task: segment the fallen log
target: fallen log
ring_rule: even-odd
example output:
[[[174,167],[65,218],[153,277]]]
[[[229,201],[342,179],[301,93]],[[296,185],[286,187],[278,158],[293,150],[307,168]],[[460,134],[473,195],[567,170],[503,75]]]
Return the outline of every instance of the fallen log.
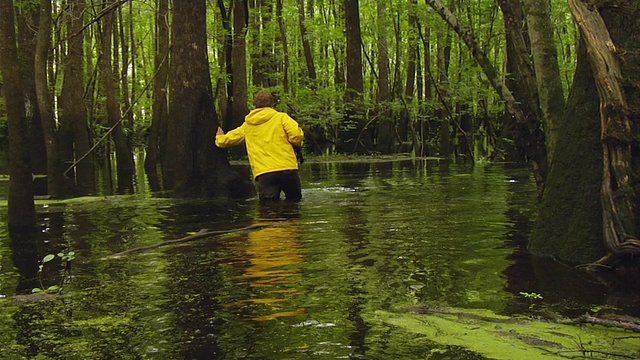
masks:
[[[119,258],[123,256],[137,253],[152,249],[154,249],[165,246],[179,244],[211,236],[242,232],[272,226],[269,224],[254,224],[244,227],[226,230],[220,230],[200,229],[197,233],[177,239],[164,241],[156,244],[145,246],[137,247],[113,254],[109,258]]]
[[[606,318],[593,316],[588,314],[585,314],[574,320],[575,323],[588,323],[600,325],[610,327],[614,327],[629,330],[635,332],[640,333],[640,319],[626,316],[614,317],[608,317]]]

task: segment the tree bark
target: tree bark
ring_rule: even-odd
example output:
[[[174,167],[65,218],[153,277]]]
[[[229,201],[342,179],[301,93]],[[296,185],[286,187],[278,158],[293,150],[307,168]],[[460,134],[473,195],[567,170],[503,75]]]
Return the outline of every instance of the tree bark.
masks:
[[[557,142],[557,135],[559,124],[565,108],[564,94],[561,79],[553,27],[551,20],[551,4],[549,0],[523,0],[529,37],[531,41],[531,49],[541,110],[543,114],[548,163],[551,164]]]
[[[246,58],[247,52],[246,43],[246,39],[248,27],[248,8],[246,0],[234,0],[233,15],[233,45],[231,58],[232,64],[233,90],[232,95],[231,118],[231,122],[227,124],[227,130],[231,130],[241,125],[244,121],[244,117],[249,113],[248,106],[248,93],[247,62]],[[247,151],[240,151],[239,154],[245,154]],[[242,147],[237,147],[234,149],[242,149]]]
[[[21,75],[25,101],[26,114],[28,121],[32,172],[35,174],[47,174],[47,156],[40,112],[38,106],[34,74],[35,65],[38,21],[39,15],[39,8],[31,6],[21,6],[21,3],[25,3],[29,0],[19,0],[17,3],[16,14],[18,37],[19,59],[21,66]]]
[[[173,190],[173,197],[201,197],[222,196],[243,197],[255,194],[255,190],[248,178],[239,176],[231,167],[223,151],[215,146],[214,139],[219,120],[215,110],[210,75],[207,49],[206,22],[206,0],[193,0],[173,7],[172,38],[173,46],[171,50],[168,127],[169,135],[167,145],[168,149],[162,166],[164,183],[167,189]]]
[[[10,155],[9,164],[8,217],[8,226],[15,227],[34,226],[36,222],[36,215],[33,196],[32,174],[30,165],[29,146],[27,131],[27,120],[24,105],[24,98],[21,80],[16,38],[14,16],[14,5],[12,0],[0,0],[0,70],[2,71],[4,86],[11,91],[4,91],[6,110],[8,120],[9,138],[9,151]]]
[[[158,169],[158,165],[164,159],[167,140],[167,117],[168,111],[167,107],[169,62],[169,43],[170,39],[169,34],[169,0],[159,0],[156,16],[156,43],[157,45],[154,63],[155,71],[153,90],[153,109],[145,162],[145,171],[149,180],[150,187],[153,191],[157,191],[161,189]]]
[[[377,82],[376,104],[377,124],[377,130],[376,134],[377,138],[376,150],[383,154],[391,154],[393,147],[393,132],[394,126],[389,103],[391,99],[390,86],[389,88],[390,78],[390,70],[387,31],[388,25],[386,0],[376,0],[377,6],[377,19],[378,23],[377,30],[378,77]]]
[[[364,113],[363,94],[364,86],[362,62],[362,42],[360,25],[359,6],[359,0],[343,0],[345,18],[347,55],[346,57],[347,65],[347,80],[344,99],[345,99],[345,111],[343,120],[340,131],[340,138],[337,150],[342,153],[359,153],[363,154],[370,151],[372,142],[364,120]]]
[[[506,34],[506,75],[505,84],[512,92],[514,97],[527,117],[536,118],[543,118],[540,108],[536,78],[531,58],[531,50],[527,27],[522,9],[522,4],[520,0],[499,0],[498,2],[503,14]],[[511,144],[502,141],[498,146],[505,151],[505,160],[517,159],[519,149],[514,148]],[[499,138],[503,138],[510,135],[506,130],[510,131],[515,128],[514,119],[509,116],[502,125],[503,133]]]
[[[283,67],[282,71],[283,75],[282,83],[284,92],[288,94],[290,87],[289,75],[290,69],[290,61],[288,41],[286,27],[283,16],[283,0],[276,0],[276,17],[277,17],[280,34],[280,40],[282,44]]]
[[[640,10],[634,1],[619,1],[615,5],[604,3],[601,8],[576,0],[569,0],[571,11],[579,26],[581,34],[586,42],[591,65],[600,99],[601,136],[603,155],[603,174],[601,190],[602,200],[604,242],[609,255],[601,259],[600,264],[615,265],[620,259],[640,254],[640,236],[638,229],[640,222],[640,207],[638,202],[640,198],[640,164],[638,160],[640,147],[640,129],[638,123],[640,119],[640,98],[639,94],[640,72],[637,68],[640,46],[637,41],[640,31]]]
[[[101,79],[106,93],[106,105],[108,124],[113,129],[111,136],[115,147],[117,176],[117,190],[119,194],[133,193],[133,177],[135,169],[133,155],[126,136],[123,130],[121,113],[117,98],[115,81],[113,72],[112,57],[112,39],[115,15],[113,11],[117,8],[117,3],[111,2],[107,3],[109,7],[105,9],[106,13],[102,20],[100,68]]]
[[[602,230],[602,211],[600,197],[600,185],[602,181],[602,146],[600,140],[600,122],[598,114],[599,99],[584,42],[579,42],[577,52],[577,63],[570,93],[567,102],[567,110],[558,132],[558,142],[553,165],[550,169],[542,199],[538,208],[536,220],[528,244],[528,250],[536,255],[553,257],[565,262],[574,263],[586,263],[594,261],[605,253]]]
[[[306,24],[305,8],[304,4],[304,0],[298,0],[298,13],[299,23],[301,35],[306,66],[307,66],[307,75],[313,85],[317,77],[316,74],[316,70],[313,55]]]
[[[35,65],[35,79],[37,99],[47,152],[47,176],[48,194],[59,199],[65,196],[61,158],[61,154],[59,144],[59,136],[54,113],[54,108],[52,96],[49,90],[49,83],[47,75],[47,67],[49,55],[51,48],[52,5],[50,0],[40,0],[40,13],[37,38]]]
[[[91,136],[84,101],[84,43],[84,13],[86,6],[86,0],[74,0],[69,2],[67,21],[67,54],[63,61],[63,84],[59,99],[60,113],[59,117],[61,136],[61,151],[63,163],[71,164],[79,161],[75,168],[66,169],[65,176],[71,179],[72,194],[79,196],[91,194],[96,191],[96,182],[94,164],[94,157],[91,151]]]

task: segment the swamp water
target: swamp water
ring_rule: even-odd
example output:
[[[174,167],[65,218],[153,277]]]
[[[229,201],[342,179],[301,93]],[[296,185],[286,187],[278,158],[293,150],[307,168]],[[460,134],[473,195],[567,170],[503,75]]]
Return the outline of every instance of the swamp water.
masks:
[[[536,191],[528,169],[501,164],[469,165],[445,164],[430,160],[407,160],[369,163],[307,163],[302,167],[303,201],[299,204],[280,203],[261,207],[255,199],[237,201],[160,199],[144,193],[128,196],[70,200],[37,207],[42,228],[30,233],[10,234],[0,226],[0,359],[511,359],[564,358],[584,354],[613,359],[612,354],[640,354],[640,339],[632,333],[589,325],[569,325],[539,320],[551,316],[570,318],[601,311],[638,316],[639,283],[616,284],[616,279],[600,279],[551,260],[531,258],[526,253],[526,240],[535,218]],[[61,294],[34,301],[31,290],[62,284]],[[58,257],[38,269],[43,256],[60,253],[73,259],[67,264]],[[189,239],[200,230],[231,232]],[[157,247],[160,242],[188,238],[179,242]],[[140,251],[113,255],[133,248]]]

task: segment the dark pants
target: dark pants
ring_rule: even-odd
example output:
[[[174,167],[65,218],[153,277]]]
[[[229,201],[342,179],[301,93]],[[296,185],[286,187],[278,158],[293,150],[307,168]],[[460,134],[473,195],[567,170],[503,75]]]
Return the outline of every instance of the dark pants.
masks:
[[[261,200],[280,200],[280,192],[284,192],[286,200],[295,201],[300,201],[302,197],[301,192],[301,183],[297,170],[287,170],[263,174],[257,177],[259,195]]]

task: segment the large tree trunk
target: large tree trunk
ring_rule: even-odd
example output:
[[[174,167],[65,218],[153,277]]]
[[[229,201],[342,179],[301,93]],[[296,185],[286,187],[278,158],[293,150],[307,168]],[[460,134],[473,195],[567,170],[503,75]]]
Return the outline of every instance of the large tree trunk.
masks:
[[[9,137],[9,150],[10,156],[9,163],[8,222],[10,227],[33,226],[36,222],[36,215],[33,197],[33,189],[27,130],[27,120],[24,105],[24,99],[20,75],[20,66],[18,56],[15,30],[13,0],[0,0],[0,70],[2,71],[4,86],[11,90],[4,91],[8,121]]]
[[[233,0],[233,43],[231,55],[232,73],[232,88],[230,113],[227,118],[225,130],[231,130],[241,126],[246,116],[249,112],[248,103],[247,51],[246,40],[248,28],[248,7],[247,0]],[[232,157],[242,157],[246,156],[246,147],[242,146],[238,146],[227,150]]]
[[[239,176],[231,167],[223,151],[214,145],[215,132],[219,123],[213,100],[206,41],[206,0],[193,0],[173,7],[172,50],[171,54],[168,129],[171,135],[166,143],[168,147],[162,168],[164,182],[168,189],[173,189],[173,195],[177,197],[193,197],[226,196],[238,197],[249,196],[256,192],[248,178]]]
[[[112,131],[111,136],[115,147],[117,174],[117,191],[121,194],[130,193],[134,191],[133,186],[133,178],[135,169],[133,155],[126,136],[123,130],[121,114],[117,98],[115,81],[112,69],[112,39],[116,5],[117,3],[109,2],[109,8],[105,9],[106,14],[103,18],[102,25],[100,67],[101,79],[103,83],[106,94],[106,106],[108,123]]]
[[[30,0],[17,0],[16,15],[18,35],[19,61],[21,65],[21,75],[25,101],[26,114],[28,121],[32,172],[35,174],[46,174],[47,170],[47,157],[44,136],[36,94],[34,73],[35,65],[38,21],[39,15],[39,8],[31,6],[20,6],[20,4],[28,2]]]
[[[232,70],[233,86],[232,91],[231,122],[227,124],[227,130],[231,130],[241,125],[244,121],[245,116],[249,113],[248,106],[248,91],[247,62],[246,57],[247,53],[246,40],[248,25],[248,8],[246,0],[234,0],[233,15],[233,45],[231,58],[232,64]],[[240,151],[236,153],[242,154],[246,153],[246,151]],[[243,149],[243,147],[238,147],[234,149]]]
[[[63,65],[64,78],[59,103],[60,107],[61,149],[63,163],[76,164],[65,171],[66,178],[70,178],[73,193],[77,196],[87,195],[96,192],[96,183],[94,165],[94,158],[91,148],[91,137],[84,102],[84,56],[83,39],[84,13],[86,6],[86,0],[74,0],[69,2],[67,21],[67,52]]]
[[[359,0],[343,0],[346,28],[347,64],[347,82],[345,92],[345,112],[340,131],[340,138],[337,150],[342,153],[368,153],[371,149],[372,141],[370,131],[366,129],[364,114],[363,94],[364,86],[362,62],[361,35],[359,9]]]
[[[553,152],[557,143],[557,133],[560,120],[564,112],[565,103],[557,56],[556,43],[554,36],[553,25],[551,21],[551,4],[549,0],[523,0],[532,52],[541,110],[544,117],[544,126],[548,160],[550,164],[553,157]]]
[[[640,253],[640,203],[640,137],[640,72],[637,65],[640,61],[640,44],[637,40],[640,35],[640,9],[635,1],[619,1],[614,4],[606,3],[601,4],[602,8],[576,0],[570,0],[569,4],[586,44],[600,99],[601,136],[603,156],[603,173],[601,191],[602,198],[603,226],[605,245],[609,254],[597,262],[600,264],[613,265]],[[633,261],[638,264],[637,256]]]
[[[164,159],[167,140],[167,116],[168,112],[167,105],[167,84],[169,68],[169,0],[159,0],[156,18],[156,42],[157,46],[155,56],[155,68],[156,74],[154,78],[153,93],[153,111],[145,161],[145,171],[149,180],[150,187],[153,191],[157,191],[161,189],[158,168],[158,163]]]
[[[545,185],[545,191],[538,209],[538,216],[528,244],[529,251],[537,255],[550,256],[572,263],[584,263],[593,261],[604,253],[602,238],[602,212],[600,202],[600,187],[602,176],[602,147],[600,141],[600,124],[598,114],[598,96],[584,43],[578,45],[577,64],[572,87],[567,103],[567,110],[558,133],[557,151]]]
[[[49,90],[49,83],[47,75],[47,67],[49,55],[51,48],[52,5],[50,0],[40,0],[40,13],[37,39],[35,64],[35,80],[38,105],[43,128],[47,154],[47,177],[48,193],[55,198],[63,198],[65,193],[62,172],[63,174],[58,136],[58,130],[55,118],[53,101],[52,96]]]
[[[534,118],[542,118],[539,102],[536,78],[531,58],[531,50],[525,21],[520,0],[499,0],[498,2],[503,14],[506,33],[506,85],[512,92],[514,97],[527,117]],[[507,151],[506,160],[516,159],[518,149],[514,149],[510,144],[505,142],[499,146]],[[509,131],[515,126],[513,118],[508,118],[502,128]],[[502,138],[508,135],[504,130]]]

